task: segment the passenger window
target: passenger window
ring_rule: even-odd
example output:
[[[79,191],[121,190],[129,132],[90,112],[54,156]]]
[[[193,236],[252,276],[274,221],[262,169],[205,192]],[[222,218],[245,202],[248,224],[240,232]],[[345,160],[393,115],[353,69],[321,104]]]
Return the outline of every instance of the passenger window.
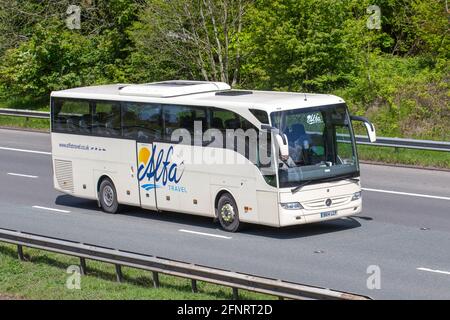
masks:
[[[56,99],[53,106],[53,131],[77,134],[91,134],[92,120],[90,110],[90,105],[89,101]]]
[[[214,108],[211,112],[211,117],[212,119],[211,124],[211,128],[222,130],[231,129],[236,129],[240,127],[240,121],[238,115],[231,111],[215,109],[214,111]]]
[[[265,111],[257,109],[250,109],[250,111],[261,123],[265,124],[269,124],[269,120],[268,113]]]
[[[222,131],[224,140],[222,146],[238,152],[255,163],[259,162],[257,153],[258,145],[258,131],[254,125],[247,120],[236,113],[227,110],[217,109],[211,109],[211,127]]]
[[[92,133],[95,135],[116,137],[121,135],[121,108],[119,102],[97,102],[94,107],[93,118]]]
[[[180,129],[186,129],[190,133],[191,139],[191,143],[193,143],[194,136],[195,122],[201,122],[202,132],[198,132],[198,134],[201,134],[208,129],[208,124],[206,114],[206,109],[198,107],[185,106],[175,105],[168,105],[164,107],[165,135],[164,137],[166,141],[171,142],[175,142],[172,136],[175,130]]]
[[[123,107],[123,134],[125,138],[135,139],[139,141],[151,142],[155,140],[160,140],[162,135],[161,105],[134,103],[125,103]]]

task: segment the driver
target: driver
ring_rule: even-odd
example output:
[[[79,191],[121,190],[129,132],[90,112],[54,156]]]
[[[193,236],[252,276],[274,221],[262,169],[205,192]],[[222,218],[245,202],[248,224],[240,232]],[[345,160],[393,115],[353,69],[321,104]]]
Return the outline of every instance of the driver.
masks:
[[[289,127],[287,135],[289,143],[289,152],[290,156],[295,163],[305,161],[303,151],[309,151],[311,144],[311,137],[306,132],[302,123],[296,123]]]

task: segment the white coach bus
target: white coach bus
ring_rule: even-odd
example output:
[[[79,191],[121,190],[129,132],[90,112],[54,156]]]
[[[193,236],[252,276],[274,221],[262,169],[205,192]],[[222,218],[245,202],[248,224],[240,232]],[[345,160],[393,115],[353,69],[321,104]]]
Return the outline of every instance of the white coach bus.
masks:
[[[216,218],[226,231],[236,232],[244,222],[279,227],[316,222],[350,216],[362,212],[360,172],[354,135],[351,120],[362,121],[366,126],[370,141],[375,141],[375,128],[366,118],[350,116],[345,102],[339,97],[327,95],[235,90],[223,83],[188,81],[167,81],[140,85],[109,85],[78,88],[54,92],[51,96],[51,120],[52,155],[55,189],[77,197],[95,200],[105,212],[116,213],[121,205],[137,206],[148,210],[179,212]]]

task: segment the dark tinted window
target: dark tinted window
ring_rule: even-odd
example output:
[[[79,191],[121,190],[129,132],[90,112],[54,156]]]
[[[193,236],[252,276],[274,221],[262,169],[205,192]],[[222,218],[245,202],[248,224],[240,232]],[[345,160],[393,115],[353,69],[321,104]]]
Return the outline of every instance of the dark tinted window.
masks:
[[[119,102],[104,102],[98,101],[94,104],[93,117],[92,132],[94,135],[117,137],[121,135],[121,107]]]
[[[211,109],[211,128],[222,130],[231,129],[233,130],[242,129],[245,131],[249,129],[256,129],[254,125],[244,118],[237,114],[231,111],[219,109]]]
[[[219,109],[211,109],[211,128],[222,130],[232,129],[233,130],[242,129],[245,131],[249,129],[257,129],[254,125],[247,120],[241,116],[231,111]]]
[[[272,147],[271,140],[271,134],[260,132],[251,122],[239,115],[229,110],[217,109],[210,108],[211,127],[222,131],[224,140],[222,143],[222,147],[231,149],[240,153],[259,167],[271,167],[271,162]],[[217,143],[214,142],[213,146],[217,147]]]
[[[180,129],[186,129],[191,135],[191,143],[193,142],[194,136],[195,122],[201,123],[202,130],[203,132],[207,130],[208,126],[206,113],[206,109],[199,107],[186,106],[174,105],[168,105],[164,107],[165,140],[175,142],[172,139],[172,135],[175,130]]]
[[[261,123],[265,124],[269,124],[269,119],[268,114],[266,111],[255,109],[250,109],[250,111]]]
[[[231,111],[218,109],[212,109],[211,112],[211,128],[222,130],[229,129],[237,129],[241,127],[241,123],[239,115]]]
[[[90,105],[89,101],[74,100],[68,99],[55,99],[53,106],[53,131],[77,134],[91,134],[92,118],[90,111]]]
[[[153,104],[131,103],[125,103],[123,106],[123,137],[134,139],[141,141],[147,141],[160,140],[162,133],[161,106]]]
[[[224,140],[222,145],[226,148],[236,151],[256,162],[256,155],[258,136],[258,131],[254,125],[244,118],[237,114],[231,111],[220,109],[211,109],[211,128],[222,130]]]

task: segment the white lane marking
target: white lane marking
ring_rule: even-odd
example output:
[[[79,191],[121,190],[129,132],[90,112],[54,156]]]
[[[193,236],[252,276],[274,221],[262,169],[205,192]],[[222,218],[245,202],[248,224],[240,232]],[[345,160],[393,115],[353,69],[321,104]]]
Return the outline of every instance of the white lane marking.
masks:
[[[39,176],[29,175],[24,174],[12,173],[6,173],[11,176],[21,177],[28,178],[37,179],[38,177]]]
[[[57,209],[45,207],[37,206],[33,206],[32,208],[41,210],[45,210],[50,211],[62,213],[70,213],[70,211]]]
[[[178,231],[180,232],[194,234],[199,235],[213,237],[225,239],[232,239],[232,237],[230,237],[218,235],[206,233],[193,231],[181,229]]]
[[[450,201],[450,197],[437,196],[421,194],[411,193],[402,192],[385,190],[373,189],[366,188],[362,188],[362,190],[371,192],[375,192],[392,194],[409,196],[416,197],[427,198],[434,199],[445,200]]]
[[[418,269],[416,270],[429,272],[442,274],[449,275],[450,275],[450,272],[448,271],[435,270],[427,268],[416,268]]]
[[[51,152],[38,151],[34,150],[19,149],[13,148],[4,147],[0,147],[0,150],[13,151],[18,152],[29,153],[45,155],[51,155]]]

